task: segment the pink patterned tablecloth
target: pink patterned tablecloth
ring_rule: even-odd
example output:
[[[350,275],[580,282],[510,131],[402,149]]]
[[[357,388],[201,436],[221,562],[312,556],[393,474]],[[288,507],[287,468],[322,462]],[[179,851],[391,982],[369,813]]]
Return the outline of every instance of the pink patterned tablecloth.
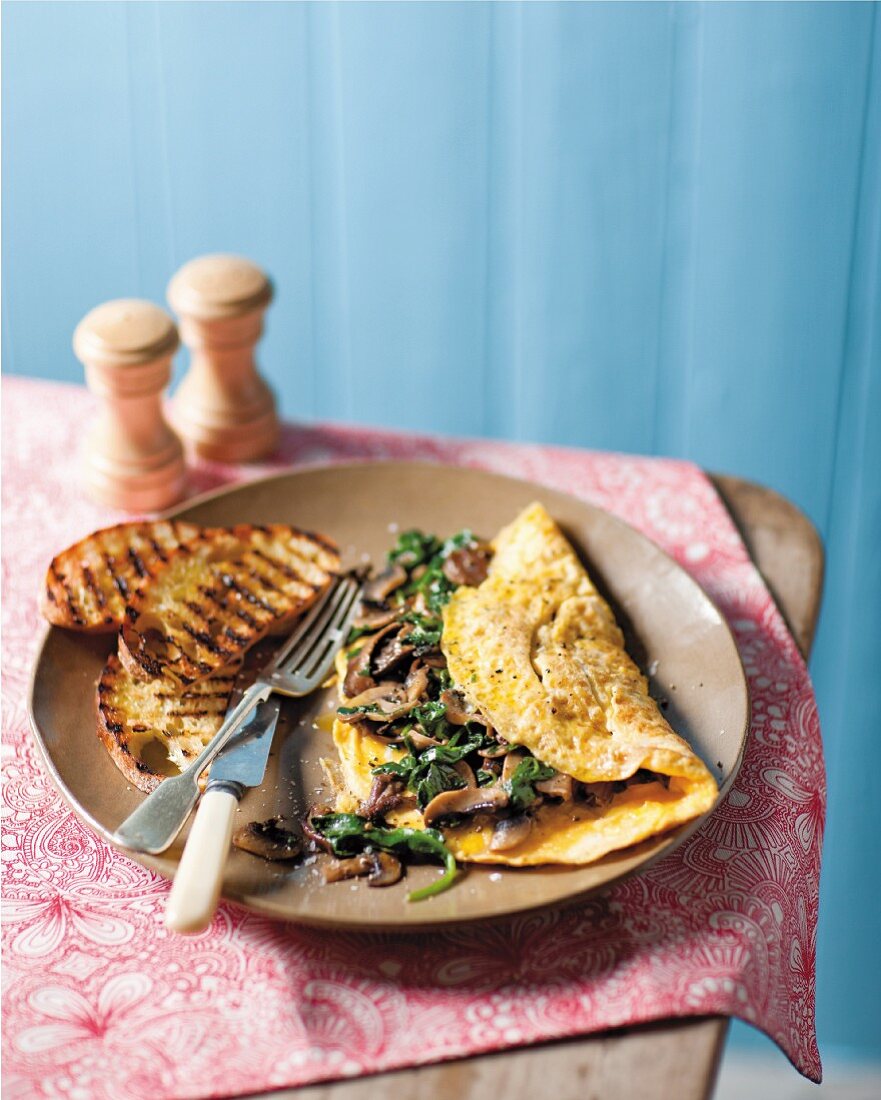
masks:
[[[672,1016],[727,1014],[752,1022],[775,1039],[802,1073],[819,1080],[820,1064],[814,1029],[815,938],[826,783],[818,721],[810,680],[799,653],[716,493],[698,468],[683,462],[492,442],[456,441],[332,426],[287,426],[275,461],[245,470],[204,464],[194,474],[194,489],[203,490],[286,466],[393,457],[453,462],[526,477],[602,505],[640,529],[674,556],[721,606],[735,633],[750,681],[753,715],[745,761],[726,802],[683,847],[642,874],[571,911],[523,915],[491,927],[424,936],[337,934],[278,923],[223,904],[210,930],[193,938],[174,937],[161,924],[168,883],[110,849],[73,816],[44,772],[28,723],[24,698],[40,628],[36,595],[50,555],[78,537],[120,518],[86,501],[80,491],[76,456],[92,402],[81,388],[10,379],[3,386],[3,536],[2,677],[5,816],[3,826],[4,1095],[9,1097],[138,1098],[224,1096],[425,1063]]]

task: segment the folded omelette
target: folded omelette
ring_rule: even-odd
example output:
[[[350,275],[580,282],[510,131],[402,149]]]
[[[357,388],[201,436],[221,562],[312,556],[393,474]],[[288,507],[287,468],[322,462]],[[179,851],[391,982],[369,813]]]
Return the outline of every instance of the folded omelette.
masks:
[[[719,791],[712,775],[686,742],[673,731],[649,693],[647,681],[625,650],[622,631],[565,537],[541,504],[529,506],[487,546],[465,534],[444,544],[406,543],[391,555],[386,591],[373,592],[360,645],[353,646],[340,658],[342,704],[333,728],[343,784],[336,809],[359,812],[395,827],[440,827],[448,847],[460,861],[512,865],[587,864],[701,815],[711,808]]]

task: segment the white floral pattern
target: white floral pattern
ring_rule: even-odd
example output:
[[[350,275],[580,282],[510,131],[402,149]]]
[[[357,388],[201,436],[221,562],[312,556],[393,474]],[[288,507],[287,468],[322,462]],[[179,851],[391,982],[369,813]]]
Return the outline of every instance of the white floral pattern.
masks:
[[[814,1032],[814,970],[820,852],[825,810],[825,777],[817,713],[805,665],[710,482],[690,463],[493,442],[450,441],[358,429],[288,427],[277,459],[247,476],[294,464],[395,457],[457,462],[525,477],[588,499],[627,519],[672,554],[718,602],[735,631],[749,679],[754,714],[742,771],[724,804],[685,845],[646,872],[571,910],[527,914],[489,926],[427,936],[332,933],[285,924],[223,905],[209,931],[190,939],[169,936],[160,921],[168,884],[107,847],[67,810],[38,762],[23,702],[39,629],[35,592],[52,551],[115,518],[69,491],[70,465],[92,402],[83,389],[7,379],[4,386],[3,735],[4,783],[3,836],[4,1094],[89,1100],[232,1094],[350,1076],[678,1015],[721,1013],[749,1019],[775,1039],[803,1073],[818,1080],[820,1067]],[[205,464],[196,474],[197,488],[208,489],[243,478],[241,469]],[[34,517],[52,515],[52,524],[35,527]]]

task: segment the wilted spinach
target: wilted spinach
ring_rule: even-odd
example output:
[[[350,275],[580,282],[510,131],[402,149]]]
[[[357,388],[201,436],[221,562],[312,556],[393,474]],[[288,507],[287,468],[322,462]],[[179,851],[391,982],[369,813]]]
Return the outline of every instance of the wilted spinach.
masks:
[[[445,871],[434,883],[408,894],[408,901],[418,901],[446,890],[455,880],[457,869],[455,858],[445,843],[441,834],[435,829],[388,828],[375,826],[367,819],[355,814],[334,813],[312,817],[310,824],[313,829],[328,840],[335,855],[343,858],[355,855],[369,847],[379,848],[401,855],[417,855],[441,862]]]

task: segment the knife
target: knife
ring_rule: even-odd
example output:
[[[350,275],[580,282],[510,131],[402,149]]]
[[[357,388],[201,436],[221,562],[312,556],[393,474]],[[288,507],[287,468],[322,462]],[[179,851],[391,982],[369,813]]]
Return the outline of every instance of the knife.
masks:
[[[200,800],[194,821],[172,885],[165,912],[165,925],[174,931],[191,933],[201,931],[210,923],[217,906],[223,873],[232,835],[235,811],[246,787],[259,786],[263,779],[280,711],[280,698],[274,694],[257,707],[251,720],[233,736],[211,765],[208,784]]]

